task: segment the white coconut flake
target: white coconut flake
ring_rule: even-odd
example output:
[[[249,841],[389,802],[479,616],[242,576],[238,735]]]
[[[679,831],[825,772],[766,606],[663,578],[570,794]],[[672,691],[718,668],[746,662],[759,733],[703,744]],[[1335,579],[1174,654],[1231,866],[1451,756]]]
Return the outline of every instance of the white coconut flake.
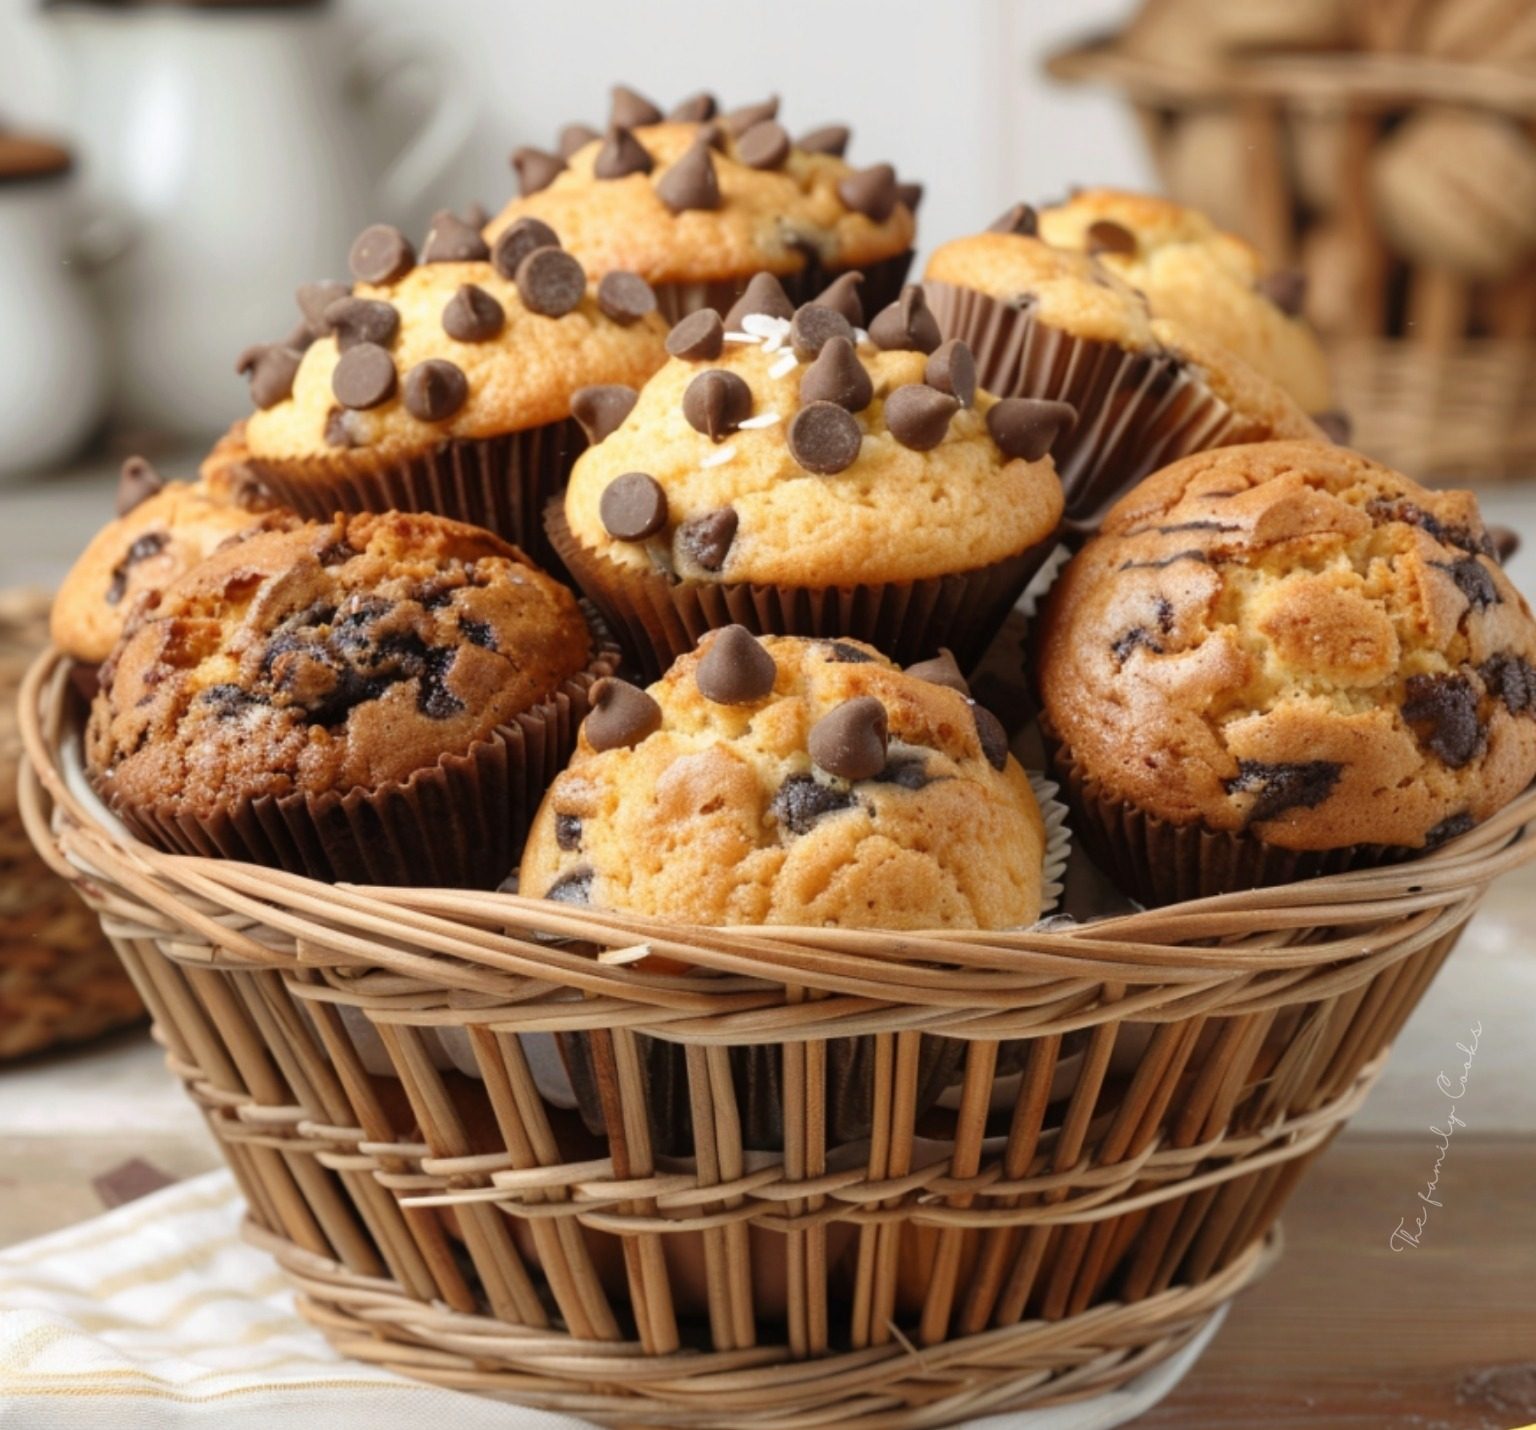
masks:
[[[780,416],[775,412],[768,412],[746,419],[738,424],[738,430],[754,430],[768,427],[780,422]]]
[[[728,331],[723,334],[723,341],[730,343],[743,344],[759,344],[764,340],[760,337],[747,332]]]
[[[867,329],[859,327],[853,327],[855,346],[866,344],[870,341]]]
[[[709,469],[720,465],[732,459],[735,454],[735,449],[733,445],[727,444],[717,449],[701,460],[699,464],[700,469]]]
[[[781,378],[793,370],[798,364],[798,359],[792,350],[786,350],[769,369],[769,377],[776,379]]]
[[[760,313],[747,314],[742,320],[742,330],[748,333],[761,336],[765,352],[775,352],[781,349],[789,338],[790,328],[790,320]]]

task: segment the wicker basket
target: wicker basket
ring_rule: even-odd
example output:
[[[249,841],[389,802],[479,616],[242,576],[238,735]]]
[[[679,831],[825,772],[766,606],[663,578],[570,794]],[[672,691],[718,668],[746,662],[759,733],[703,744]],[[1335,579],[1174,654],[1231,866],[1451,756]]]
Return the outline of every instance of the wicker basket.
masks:
[[[1406,260],[1386,238],[1372,190],[1372,164],[1384,140],[1406,117],[1428,111],[1501,115],[1529,132],[1536,121],[1536,71],[1419,56],[1368,52],[1255,57],[1200,69],[1179,69],[1137,58],[1111,38],[1062,51],[1047,66],[1058,79],[1099,81],[1120,90],[1131,102],[1162,182],[1177,199],[1205,208],[1256,244],[1272,263],[1300,268],[1309,277],[1309,312],[1328,340],[1340,407],[1352,418],[1355,446],[1418,478],[1489,478],[1536,473],[1536,257],[1496,279],[1473,279],[1443,263]]]
[[[1298,1179],[1364,1097],[1392,1042],[1494,877],[1536,856],[1536,792],[1419,862],[1046,932],[894,934],[828,929],[692,929],[496,893],[326,886],[252,866],[163,854],[114,835],[61,772],[72,703],[65,661],[51,654],[35,665],[23,694],[24,811],[39,848],[96,911],[150,1006],[171,1067],[203,1110],[249,1202],[249,1237],[275,1255],[300,1292],[299,1307],[345,1353],[448,1386],[483,1391],[613,1424],[924,1427],[1113,1389],[1186,1342],[1275,1255],[1278,1212]],[[696,1155],[660,1159],[650,1146],[641,1070],[653,1036],[685,1046]],[[869,1039],[876,1118],[868,1142],[837,1149],[823,1136],[829,1039]],[[780,1049],[783,1152],[745,1152],[729,1054],[761,1043]],[[565,1031],[588,1036],[608,1132],[591,1135],[540,1079],[538,1035]],[[956,1098],[918,1117],[912,1100],[923,1038],[942,1033],[968,1044]],[[629,967],[648,950],[683,960],[696,971],[666,976]],[[561,945],[573,937],[607,950],[593,959]]]
[[[0,590],[0,1059],[9,1059],[89,1038],[144,1018],[143,1005],[90,910],[83,908],[68,884],[57,878],[34,849],[21,822],[17,805],[17,772],[22,746],[16,721],[16,697],[26,668],[47,644],[49,598],[39,590]]]

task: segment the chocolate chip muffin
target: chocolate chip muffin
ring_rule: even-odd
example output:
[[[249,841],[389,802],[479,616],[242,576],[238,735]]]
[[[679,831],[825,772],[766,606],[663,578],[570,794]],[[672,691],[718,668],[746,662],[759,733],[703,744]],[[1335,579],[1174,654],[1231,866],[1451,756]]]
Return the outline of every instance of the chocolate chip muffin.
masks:
[[[663,362],[665,328],[648,285],[634,274],[613,272],[598,284],[544,223],[531,219],[506,230],[492,247],[467,220],[439,212],[419,253],[401,232],[380,224],[363,231],[350,250],[351,283],[311,283],[297,293],[303,319],[283,342],[249,348],[238,358],[258,409],[245,425],[250,467],[278,497],[306,516],[324,520],[336,511],[428,510],[488,528],[537,555],[543,554],[539,512],[584,443],[573,409],[574,393],[590,384],[638,384]]]
[[[141,837],[172,851],[239,858],[325,879],[375,883],[494,887],[514,866],[529,816],[572,747],[592,681],[612,672],[616,654],[591,630],[570,593],[488,532],[429,515],[361,515],[265,533],[214,554],[166,590],[157,605],[130,627],[106,664],[86,735],[87,767],[99,791]]]
[[[616,681],[600,684],[570,767],[556,779],[533,825],[519,878],[523,894],[700,925],[775,924],[899,929],[1000,928],[1031,924],[1040,914],[1044,831],[1039,808],[995,718],[960,692],[952,664],[904,673],[867,645],[848,640],[754,637],[739,626],[713,633],[647,691]],[[840,1141],[868,1132],[871,1039],[839,1039],[828,1045],[828,1134]],[[683,1151],[689,1143],[683,1051],[674,1044],[650,1043],[645,1058],[658,1146]],[[738,1057],[735,1070],[748,1145],[779,1146],[777,1046]],[[919,1099],[936,1098],[961,1056],[958,1044],[927,1039]],[[586,1085],[579,1043],[571,1039],[566,1049],[579,1097]]]
[[[1428,849],[1490,817],[1536,776],[1536,621],[1500,566],[1470,493],[1430,491],[1358,454],[1327,444],[1288,442],[1237,447],[1192,456],[1151,477],[1119,503],[1053,589],[1044,630],[1041,677],[1047,732],[1058,744],[1056,762],[1076,815],[1073,830],[1129,893],[1151,904],[1383,862]]]
[[[1081,189],[1065,202],[1043,208],[1039,215],[1039,234],[1051,244],[1093,254],[1111,271],[1145,294],[1154,317],[1168,318],[1207,336],[1287,391],[1308,414],[1326,413],[1332,406],[1329,372],[1321,344],[1302,316],[1305,282],[1297,270],[1271,270],[1253,245],[1217,228],[1206,215],[1167,199],[1104,188]]]
[[[962,338],[974,351],[980,385],[998,395],[1069,401],[1082,416],[1076,426],[1063,431],[1051,450],[1066,490],[1067,531],[1079,537],[1092,532],[1110,505],[1144,475],[1191,451],[1263,440],[1323,436],[1290,394],[1199,329],[1156,314],[1146,297],[1109,266],[1102,255],[1058,247],[1040,237],[1035,212],[1021,203],[1000,217],[987,231],[942,245],[929,260],[923,287],[944,336]]]
[[[619,270],[637,273],[651,284],[670,320],[707,306],[726,311],[758,271],[773,272],[797,302],[808,300],[841,274],[860,269],[875,308],[895,298],[910,261],[921,186],[901,183],[888,163],[858,169],[843,159],[850,132],[844,125],[823,126],[794,138],[779,121],[777,97],[721,113],[711,95],[697,94],[666,113],[632,90],[618,86],[605,132],[569,124],[559,138],[558,153],[522,147],[512,155],[521,192],[485,230],[492,241],[520,217],[535,217],[562,233],[571,252],[596,276]]]
[[[972,357],[963,343],[943,344],[917,286],[866,321],[851,280],[839,283],[816,303],[793,308],[774,276],[763,274],[724,319],[707,308],[681,321],[666,340],[673,357],[632,402],[626,394],[572,473],[564,502],[552,504],[549,529],[555,549],[590,597],[624,633],[645,669],[662,670],[710,629],[733,623],[776,634],[855,635],[907,662],[952,646],[965,666],[977,658],[1029,577],[1052,548],[1061,509],[1060,484],[1046,452],[1057,431],[1074,416],[1063,404],[998,400],[977,387]]]

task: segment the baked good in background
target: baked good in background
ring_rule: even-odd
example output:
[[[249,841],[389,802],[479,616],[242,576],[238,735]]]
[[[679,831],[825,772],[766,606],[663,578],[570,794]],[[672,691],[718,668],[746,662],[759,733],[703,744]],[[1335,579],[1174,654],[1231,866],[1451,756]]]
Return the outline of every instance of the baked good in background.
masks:
[[[86,734],[87,770],[99,793],[141,838],[175,852],[233,857],[334,881],[494,888],[515,866],[528,820],[573,745],[592,681],[614,671],[617,654],[589,625],[572,594],[491,533],[423,513],[347,516],[261,534],[217,552],[177,581],[128,629],[104,666]]]
[[[1437,845],[1490,817],[1536,777],[1536,620],[1499,565],[1471,493],[1429,490],[1357,453],[1326,444],[1287,442],[1229,448],[1188,457],[1143,482],[1111,510],[1100,533],[1066,568],[1051,594],[1044,622],[1040,670],[1046,732],[1074,817],[1073,830],[1121,888],[1152,905],[1399,859]]]
[[[539,557],[544,543],[538,515],[584,442],[572,412],[572,396],[587,384],[639,383],[663,362],[665,328],[648,285],[632,274],[589,275],[547,226],[530,219],[488,245],[473,223],[442,210],[418,252],[404,234],[384,224],[360,233],[349,254],[353,283],[308,283],[297,292],[302,319],[286,340],[247,348],[239,358],[257,408],[245,424],[249,466],[276,497],[306,516],[324,520],[337,511],[428,511],[484,526]]]
[[[806,301],[846,271],[863,271],[872,312],[895,298],[910,263],[921,185],[901,182],[889,163],[856,167],[844,158],[851,132],[842,124],[823,125],[794,137],[781,121],[777,96],[722,112],[712,94],[696,93],[665,114],[656,104],[624,86],[616,86],[603,133],[579,124],[565,126],[555,152],[523,146],[512,155],[521,191],[485,229],[492,242],[519,217],[535,217],[552,226],[593,276],[626,269],[648,280],[671,321],[704,306],[726,311],[757,272],[773,272],[796,303]]]
[[[558,555],[648,672],[664,669],[711,628],[737,623],[763,633],[857,637],[906,662],[952,647],[964,668],[977,658],[1031,575],[1053,548],[1062,492],[1046,450],[1071,412],[1057,404],[1000,402],[977,387],[971,355],[962,344],[943,345],[917,286],[866,320],[851,278],[795,309],[773,275],[759,275],[726,318],[704,309],[680,321],[667,339],[672,358],[636,397],[623,392],[573,471],[563,502],[551,503],[550,535]]]
[[[1050,450],[1064,486],[1067,530],[1076,535],[1091,532],[1110,505],[1144,475],[1192,451],[1253,441],[1321,436],[1320,430],[1291,395],[1202,330],[1156,314],[1146,296],[1112,268],[1101,251],[1057,246],[1041,236],[1039,215],[1027,204],[1015,204],[984,231],[942,244],[928,261],[922,285],[943,337],[963,339],[975,355],[979,383],[995,395],[1067,401],[1079,412],[1078,422],[1062,430]]]

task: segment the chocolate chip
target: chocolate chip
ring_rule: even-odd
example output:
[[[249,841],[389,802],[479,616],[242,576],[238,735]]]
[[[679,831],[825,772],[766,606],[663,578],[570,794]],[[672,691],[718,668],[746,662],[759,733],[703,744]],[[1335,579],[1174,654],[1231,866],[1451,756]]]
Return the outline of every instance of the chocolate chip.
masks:
[[[354,242],[349,253],[349,268],[358,281],[374,284],[390,283],[409,272],[415,263],[415,254],[411,244],[399,230],[390,225],[376,224],[364,229]]]
[[[842,314],[832,307],[815,302],[800,306],[792,321],[790,336],[796,356],[805,362],[813,359],[831,338],[840,337],[851,342],[853,338],[852,326]]]
[[[685,521],[678,528],[676,536],[679,549],[705,571],[717,571],[723,566],[735,537],[739,523],[739,516],[733,508],[727,507]]]
[[[1520,548],[1521,539],[1518,533],[1509,527],[1498,525],[1490,525],[1487,529],[1487,544],[1492,549],[1488,552],[1500,565],[1505,565]]]
[[[336,398],[343,406],[355,410],[366,410],[386,401],[396,391],[397,373],[389,351],[375,344],[364,343],[354,347],[341,356],[332,374],[332,389]]]
[[[752,414],[753,400],[751,389],[738,374],[722,369],[710,369],[694,377],[686,389],[682,401],[682,411],[690,426],[718,443],[733,432]]]
[[[567,167],[565,159],[561,156],[532,146],[519,146],[511,155],[511,164],[516,174],[520,196],[526,197],[548,188]]]
[[[718,358],[723,350],[724,326],[720,317],[713,309],[698,309],[681,320],[670,330],[664,345],[670,355],[688,361],[711,361]]]
[[[1401,713],[1405,721],[1414,727],[1418,740],[1451,768],[1461,768],[1483,751],[1486,734],[1479,720],[1478,696],[1470,681],[1463,675],[1413,675],[1407,680]]]
[[[1287,316],[1296,317],[1301,315],[1304,307],[1307,289],[1306,277],[1300,270],[1293,268],[1284,268],[1273,271],[1258,280],[1257,289]]]
[[[922,288],[917,283],[904,286],[899,298],[876,315],[868,330],[870,339],[883,350],[915,350],[930,354],[942,344],[942,336],[935,318],[927,306]]]
[[[1492,657],[1479,668],[1479,674],[1489,695],[1501,701],[1512,715],[1528,714],[1536,716],[1536,667],[1521,656],[1510,653],[1501,653]]]
[[[794,308],[777,277],[767,272],[760,272],[750,280],[745,290],[726,315],[724,321],[725,331],[740,332],[743,318],[756,314],[777,318],[793,319]]]
[[[1138,649],[1146,649],[1155,654],[1163,653],[1164,648],[1144,626],[1136,625],[1125,631],[1112,642],[1110,648],[1118,666],[1123,666],[1128,658]]]
[[[611,91],[612,98],[609,119],[610,125],[632,128],[660,123],[663,119],[662,111],[652,102],[634,90],[622,85],[614,85]]]
[[[740,162],[753,169],[776,169],[782,166],[790,150],[790,137],[783,127],[772,119],[759,122],[743,132],[737,142],[737,157]]]
[[[489,222],[490,216],[484,205],[478,202],[471,202],[465,206],[462,216],[464,222],[477,230],[483,230]]]
[[[814,762],[830,774],[852,781],[870,779],[879,774],[885,765],[889,740],[887,711],[880,700],[872,696],[859,696],[843,702],[815,723],[808,734],[807,748]]]
[[[483,261],[489,257],[489,249],[478,229],[447,210],[439,210],[434,216],[422,252],[422,263]]]
[[[131,543],[121,560],[112,569],[110,582],[105,593],[105,600],[110,605],[118,605],[126,594],[128,578],[132,567],[157,554],[169,544],[170,534],[166,531],[149,531],[141,534]]]
[[[845,125],[833,124],[816,128],[800,136],[795,142],[797,147],[806,153],[823,154],[840,157],[844,155],[851,136],[851,130]]]
[[[1330,761],[1311,761],[1291,763],[1273,763],[1239,758],[1237,775],[1223,782],[1228,794],[1253,793],[1257,796],[1250,806],[1246,818],[1248,823],[1265,822],[1292,807],[1316,808],[1330,796],[1342,772],[1342,764]]]
[[[977,386],[975,360],[970,348],[963,340],[957,338],[946,341],[928,357],[924,372],[924,380],[929,386],[954,397],[961,407],[969,408],[973,403]]]
[[[702,91],[678,103],[667,116],[669,122],[688,123],[702,123],[715,117],[718,108],[714,96]]]
[[[623,423],[637,402],[639,393],[633,388],[619,383],[587,386],[577,390],[571,397],[571,414],[582,427],[590,444],[600,443]]]
[[[696,668],[695,678],[699,691],[712,702],[729,705],[749,704],[764,698],[773,692],[777,668],[773,658],[759,640],[742,625],[732,625],[717,631],[712,637]]]
[[[519,265],[528,255],[539,249],[548,247],[559,248],[560,242],[553,229],[546,223],[536,217],[526,216],[514,222],[499,235],[495,243],[491,259],[492,265],[501,276],[514,281]]]
[[[549,887],[544,896],[546,900],[577,906],[588,906],[591,901],[592,885],[596,874],[590,867],[583,865],[562,875]]]
[[[776,95],[765,100],[737,108],[721,116],[721,124],[732,136],[738,138],[760,123],[773,120],[777,117],[780,101]]]
[[[586,292],[586,275],[580,263],[570,254],[559,248],[546,247],[535,250],[524,258],[518,266],[515,281],[523,306],[532,312],[550,317],[559,317],[574,310],[580,303]]]
[[[906,384],[891,391],[885,400],[884,413],[888,428],[898,442],[912,450],[929,451],[941,443],[946,436],[951,418],[959,408],[959,403],[953,396],[923,384]]]
[[[398,311],[393,304],[384,301],[347,296],[336,300],[325,310],[324,317],[329,330],[335,334],[339,351],[344,353],[361,343],[373,343],[384,347],[392,343],[399,329],[400,319]]]
[[[1076,421],[1076,411],[1070,404],[1046,399],[1008,398],[996,403],[987,413],[987,427],[998,447],[1006,456],[1031,462],[1040,460],[1048,453],[1059,435],[1070,430]]]
[[[324,316],[326,308],[339,299],[350,296],[351,285],[333,279],[301,284],[296,292],[296,302],[313,337],[325,336],[330,331]]]
[[[917,182],[899,182],[896,187],[897,200],[915,215],[921,204],[925,191],[924,185]]]
[[[993,712],[971,700],[970,706],[979,742],[984,756],[992,767],[1000,771],[1006,767],[1009,753],[1007,732]]]
[[[951,689],[969,697],[970,688],[951,651],[941,647],[939,656],[908,667],[905,673],[915,678]]]
[[[721,198],[712,152],[706,143],[697,142],[660,177],[654,191],[671,213],[676,214],[692,210],[712,210],[719,207]]]
[[[490,340],[500,333],[505,323],[505,313],[500,301],[475,284],[465,284],[460,286],[443,310],[441,322],[446,334],[457,341],[472,343]]]
[[[655,700],[643,690],[616,678],[606,677],[594,683],[590,691],[591,710],[582,727],[586,740],[593,750],[600,753],[611,749],[634,747],[661,727],[663,713]]]
[[[1366,512],[1376,521],[1395,521],[1418,527],[1442,545],[1463,550],[1473,554],[1494,555],[1493,544],[1485,531],[1442,522],[1432,513],[1406,499],[1374,498],[1367,503]]]
[[[876,223],[882,223],[889,218],[897,202],[897,189],[895,173],[891,165],[883,163],[845,175],[837,184],[837,194],[847,208],[863,215]]]
[[[663,529],[667,522],[668,510],[666,495],[654,478],[644,472],[629,472],[618,477],[608,484],[600,497],[599,514],[605,528],[613,539],[630,542],[643,541]]]
[[[815,302],[839,312],[854,327],[863,327],[864,314],[859,292],[865,276],[855,269],[841,274],[816,297]]]
[[[719,153],[725,153],[727,148],[726,133],[721,122],[713,120],[701,124],[695,141]]]
[[[988,226],[988,231],[992,232],[1032,237],[1038,235],[1038,216],[1036,210],[1029,204],[1020,202],[1013,205]]]
[[[1351,440],[1353,429],[1352,420],[1345,411],[1334,409],[1312,414],[1312,421],[1334,445],[1348,446]]]
[[[1122,225],[1110,220],[1097,220],[1089,225],[1085,235],[1087,252],[1092,255],[1106,253],[1133,256],[1139,251],[1136,236]]]
[[[123,517],[161,490],[165,484],[164,479],[152,465],[143,456],[129,456],[121,466],[116,496],[116,515]]]
[[[791,834],[804,835],[825,815],[842,811],[856,806],[857,800],[851,793],[820,783],[811,774],[796,774],[787,778],[775,795],[771,805],[771,813]]]
[[[825,643],[829,660],[834,663],[862,664],[875,662],[876,656],[848,642],[833,640]]]
[[[862,441],[862,434],[857,422],[845,408],[829,400],[816,400],[802,407],[791,421],[787,435],[789,450],[798,464],[806,470],[821,475],[831,475],[843,471],[858,458]]]
[[[928,774],[928,763],[926,757],[918,755],[902,755],[890,759],[884,769],[875,778],[877,782],[891,784],[910,791],[918,791],[937,781]]]
[[[599,308],[607,317],[623,326],[627,326],[647,316],[658,308],[656,297],[649,283],[635,273],[615,270],[604,275],[598,285],[596,297]]]
[[[295,378],[303,355],[293,348],[275,344],[258,344],[247,348],[237,358],[236,371],[248,378],[251,396],[256,405],[265,410],[288,398],[291,394]]]
[[[428,359],[416,365],[407,373],[403,388],[403,402],[408,412],[422,422],[441,422],[451,417],[462,408],[468,396],[468,384],[464,372],[452,362],[442,359]]]
[[[602,180],[617,180],[633,174],[649,174],[653,167],[653,158],[627,127],[615,126],[610,128],[594,161],[594,176]]]
[[[1450,563],[1430,563],[1438,569],[1448,574],[1473,609],[1484,609],[1493,604],[1500,603],[1502,599],[1489,571],[1476,556],[1467,556]]]
[[[281,345],[302,353],[315,341],[317,336],[306,321],[300,320],[289,331],[282,341]]]
[[[1434,849],[1467,832],[1474,827],[1475,822],[1470,813],[1462,810],[1442,820],[1425,833],[1424,846],[1426,850]]]
[[[363,437],[354,414],[343,408],[333,407],[328,412],[324,430],[324,439],[329,446],[346,449],[352,448],[362,444]]]
[[[557,148],[559,154],[567,161],[579,150],[602,137],[598,131],[584,124],[572,123],[563,127],[558,137]]]
[[[556,812],[554,820],[554,833],[557,846],[561,851],[570,852],[579,848],[582,836],[582,822],[579,817],[571,814]]]
[[[848,337],[833,337],[826,342],[819,355],[801,376],[799,394],[802,404],[832,402],[850,412],[862,411],[873,398],[873,382],[857,355],[853,342]]]

